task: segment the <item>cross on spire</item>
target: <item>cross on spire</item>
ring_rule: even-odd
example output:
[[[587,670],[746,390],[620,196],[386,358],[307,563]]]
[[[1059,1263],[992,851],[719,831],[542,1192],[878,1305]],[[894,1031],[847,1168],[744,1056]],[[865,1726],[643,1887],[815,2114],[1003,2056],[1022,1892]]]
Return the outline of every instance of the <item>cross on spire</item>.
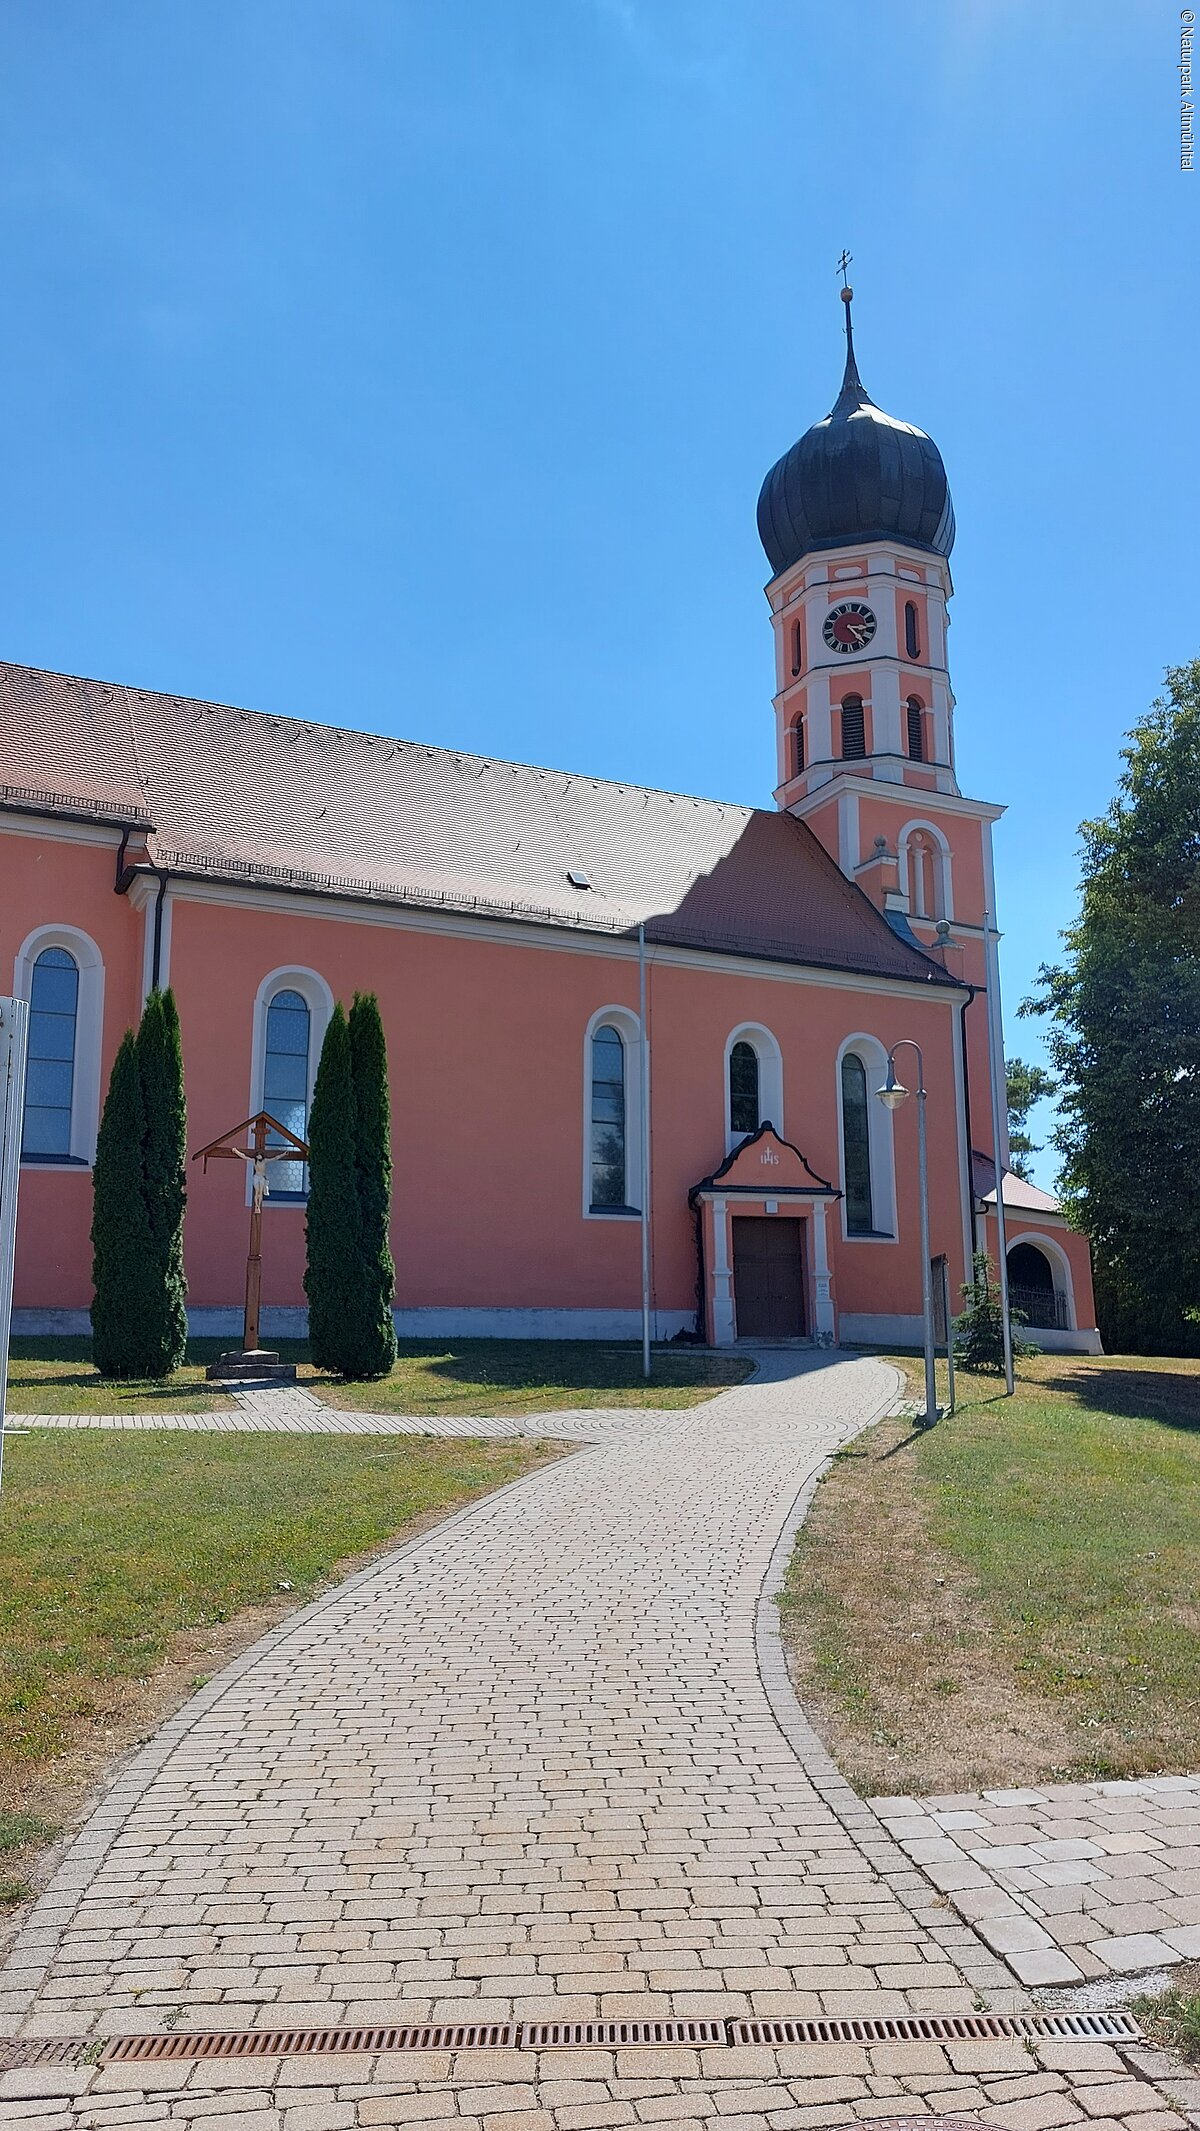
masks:
[[[844,306],[847,349],[846,364],[841,395],[837,404],[839,408],[845,404],[851,406],[860,404],[865,395],[857,369],[854,348],[851,309],[853,290],[848,281],[848,269],[853,257],[847,249],[843,249],[836,265],[843,281],[839,293]]]

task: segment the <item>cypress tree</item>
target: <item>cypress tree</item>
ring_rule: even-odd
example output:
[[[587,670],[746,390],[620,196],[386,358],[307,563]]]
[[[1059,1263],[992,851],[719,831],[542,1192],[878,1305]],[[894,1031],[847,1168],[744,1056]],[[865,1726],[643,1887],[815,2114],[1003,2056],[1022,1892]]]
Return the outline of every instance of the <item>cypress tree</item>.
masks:
[[[147,1339],[155,1355],[154,1376],[167,1376],[185,1360],[187,1340],[186,1293],[183,1253],[183,1220],[186,1197],[186,1110],[179,1022],[172,991],[153,990],[147,998],[136,1042],[144,1110],[143,1186],[153,1254],[153,1299]]]
[[[395,1270],[390,1248],[389,1226],[391,1195],[390,1113],[386,1045],[376,994],[355,994],[348,1022],[354,1109],[354,1147],[355,1183],[358,1206],[358,1269],[354,1306],[351,1365],[344,1372],[360,1379],[387,1375],[396,1360],[397,1346],[392,1307],[395,1288]]]
[[[91,1310],[94,1361],[101,1375],[121,1379],[139,1379],[156,1373],[159,1344],[156,1334],[154,1249],[144,1187],[145,1112],[137,1052],[132,1031],[126,1031],[115,1059],[98,1136],[93,1174],[94,1205],[92,1231],[94,1296]]]
[[[309,1183],[305,1288],[308,1300],[310,1352],[317,1367],[342,1374],[352,1373],[360,1255],[355,1150],[355,1117],[349,1027],[340,1001],[334,1008],[322,1045],[309,1122]]]

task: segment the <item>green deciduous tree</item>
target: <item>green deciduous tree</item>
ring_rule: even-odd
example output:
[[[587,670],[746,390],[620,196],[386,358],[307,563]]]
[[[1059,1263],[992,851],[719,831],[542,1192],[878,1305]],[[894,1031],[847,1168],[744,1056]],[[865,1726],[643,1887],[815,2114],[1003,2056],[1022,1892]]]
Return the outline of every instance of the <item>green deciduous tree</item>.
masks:
[[[353,1344],[349,1328],[353,1323],[358,1262],[358,1204],[355,1165],[355,1114],[349,1031],[345,1013],[339,1001],[335,1006],[322,1045],[309,1122],[309,1180],[305,1289],[308,1300],[310,1351],[317,1367],[342,1374]]]
[[[1036,1103],[1053,1095],[1056,1089],[1054,1078],[1042,1067],[1019,1059],[1008,1059],[1006,1063],[1006,1090],[1009,1133],[1010,1167],[1014,1175],[1027,1181],[1032,1180],[1032,1156],[1041,1151],[1041,1143],[1034,1143],[1026,1127],[1029,1113]]]
[[[183,1249],[183,1223],[186,1200],[186,1106],[179,1022],[173,992],[155,990],[147,998],[136,1042],[144,1110],[143,1185],[151,1237],[153,1269],[151,1320],[147,1331],[156,1349],[156,1366],[150,1373],[163,1377],[183,1364],[187,1342],[186,1290]]]
[[[1130,732],[1116,798],[1102,817],[1083,823],[1083,875],[1080,914],[1065,934],[1062,961],[1041,968],[1039,992],[1020,1009],[1050,1016],[1049,1052],[1060,1083],[1060,1124],[1053,1137],[1063,1157],[1062,1194],[1069,1215],[1093,1240],[1099,1325],[1109,1347],[1177,1353],[1200,1350],[1200,1196],[1194,1183],[1200,1140],[1200,659],[1166,673],[1168,692]]]
[[[376,995],[355,993],[348,1023],[354,1096],[355,1171],[359,1224],[360,1277],[357,1290],[355,1367],[345,1373],[360,1377],[386,1376],[396,1359],[397,1347],[392,1309],[396,1276],[390,1246],[391,1173],[390,1114],[386,1044]]]

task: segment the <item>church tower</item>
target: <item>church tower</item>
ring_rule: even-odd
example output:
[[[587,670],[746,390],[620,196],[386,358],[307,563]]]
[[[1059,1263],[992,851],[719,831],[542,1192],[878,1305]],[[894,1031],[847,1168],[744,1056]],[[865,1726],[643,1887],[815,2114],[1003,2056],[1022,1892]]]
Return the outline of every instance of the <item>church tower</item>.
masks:
[[[946,472],[938,447],[925,432],[884,412],[869,399],[857,368],[851,315],[853,290],[842,286],[847,354],[841,390],[829,415],[809,428],[767,473],[758,501],[758,529],[773,574],[767,588],[776,647],[777,805],[806,821],[843,869],[921,947],[978,990],[986,986],[985,912],[996,922],[990,826],[1004,809],[964,797],[957,782],[947,643],[954,516]],[[981,1013],[970,1018],[973,1081],[985,1101],[990,1062]]]

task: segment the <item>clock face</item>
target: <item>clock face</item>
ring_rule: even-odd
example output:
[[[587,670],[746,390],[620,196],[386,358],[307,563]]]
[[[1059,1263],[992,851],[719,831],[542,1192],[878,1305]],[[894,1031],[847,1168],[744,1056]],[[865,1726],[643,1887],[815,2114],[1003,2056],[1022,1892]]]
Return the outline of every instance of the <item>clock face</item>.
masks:
[[[873,638],[877,625],[875,615],[865,604],[855,601],[848,601],[833,607],[826,616],[823,627],[824,642],[835,652],[843,654],[862,650]]]

